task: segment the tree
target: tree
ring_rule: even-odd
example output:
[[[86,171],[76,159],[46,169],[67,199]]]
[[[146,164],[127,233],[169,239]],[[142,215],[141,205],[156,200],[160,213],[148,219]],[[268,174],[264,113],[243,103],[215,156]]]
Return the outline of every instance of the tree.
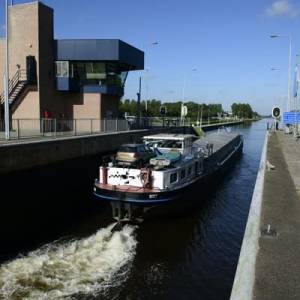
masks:
[[[162,105],[167,108],[167,112],[166,117],[181,117],[181,111],[182,101],[171,102],[167,102],[163,103],[159,100],[153,99],[147,102],[147,112],[146,109],[146,100],[141,101],[141,106],[142,116],[154,117],[155,116],[160,116],[159,110]],[[188,107],[188,112],[187,117],[191,119],[194,123],[198,118],[198,112],[202,111],[202,115],[203,119],[211,118],[216,117],[223,112],[222,105],[216,103],[212,104],[198,103],[192,101],[188,101],[184,103]],[[126,100],[120,101],[120,105],[119,109],[121,118],[126,113],[130,115],[137,115],[137,104],[136,100],[124,99]]]
[[[233,114],[234,115],[240,118],[253,118],[258,113],[254,113],[250,104],[246,103],[234,103],[231,105],[231,109]]]

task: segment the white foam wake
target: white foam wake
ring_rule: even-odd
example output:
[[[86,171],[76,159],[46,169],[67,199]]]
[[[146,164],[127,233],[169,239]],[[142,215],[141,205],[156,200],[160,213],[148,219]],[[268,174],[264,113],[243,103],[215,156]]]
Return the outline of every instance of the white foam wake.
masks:
[[[134,235],[134,227],[127,225],[120,231],[112,233],[111,230],[114,224],[108,227],[100,230],[95,234],[85,239],[74,241],[60,245],[50,244],[38,250],[31,252],[25,257],[18,258],[0,267],[0,299],[57,299],[78,294],[93,294],[102,290],[109,285],[113,284],[116,274],[122,270],[134,259],[137,242]]]

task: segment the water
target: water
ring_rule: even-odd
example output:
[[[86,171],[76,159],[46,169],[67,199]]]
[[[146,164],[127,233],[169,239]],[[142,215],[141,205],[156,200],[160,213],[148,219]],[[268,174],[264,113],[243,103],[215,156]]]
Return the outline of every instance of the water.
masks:
[[[79,294],[83,295],[96,293],[118,284],[124,280],[128,267],[135,255],[136,241],[133,234],[135,228],[131,226],[126,226],[119,232],[111,232],[113,224],[104,229],[101,229],[93,235],[87,238],[80,240],[75,240],[63,243],[53,243],[46,245],[39,249],[31,252],[25,256],[13,260],[3,265],[0,270],[0,296],[9,299],[54,299]]]
[[[83,161],[77,160],[70,165],[65,164],[15,175],[11,178],[6,178],[3,187],[9,189],[14,197],[25,195],[31,197],[29,208],[28,203],[16,212],[15,203],[6,210],[12,213],[14,218],[6,217],[3,222],[6,226],[2,235],[0,255],[2,262],[0,269],[0,299],[78,299],[229,299],[260,158],[267,122],[263,120],[235,129],[244,135],[244,154],[222,181],[218,183],[210,194],[196,190],[195,195],[202,203],[199,207],[180,216],[170,216],[148,221],[138,227],[126,226],[119,232],[112,233],[109,208],[101,209],[90,200],[91,183],[97,172],[95,166],[98,162],[98,157]],[[16,189],[11,190],[11,182],[17,182],[26,175],[27,180]],[[50,191],[45,193],[45,180],[54,182]],[[39,209],[45,205],[44,213],[35,213],[37,204]],[[34,181],[34,188],[28,183]]]

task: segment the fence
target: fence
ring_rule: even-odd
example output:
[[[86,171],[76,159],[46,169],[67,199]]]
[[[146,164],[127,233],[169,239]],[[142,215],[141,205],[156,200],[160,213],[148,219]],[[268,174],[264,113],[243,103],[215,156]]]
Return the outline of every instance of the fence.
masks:
[[[183,122],[178,118],[139,118],[130,117],[126,119],[12,119],[10,122],[10,139],[17,139],[43,137],[75,136],[124,131],[139,129],[146,129],[156,127],[160,127],[189,126],[189,119]],[[5,138],[5,130],[4,121],[0,119],[0,140]]]

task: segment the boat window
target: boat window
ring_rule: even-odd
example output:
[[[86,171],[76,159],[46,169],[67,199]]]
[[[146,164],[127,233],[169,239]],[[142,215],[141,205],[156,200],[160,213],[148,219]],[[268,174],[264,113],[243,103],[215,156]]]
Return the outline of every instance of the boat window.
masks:
[[[144,146],[139,146],[138,149],[139,152],[145,152],[146,151]]]
[[[153,151],[149,148],[150,147],[146,145],[145,148],[145,149],[147,152],[151,152]]]
[[[199,172],[198,171],[198,168],[199,164],[197,161],[195,164],[195,173]]]
[[[177,171],[176,173],[172,173],[170,176],[170,183],[173,183],[177,181]]]
[[[186,174],[186,170],[184,168],[181,172],[181,176],[180,174],[181,179],[185,178]]]
[[[188,175],[191,175],[192,171],[192,166],[189,166],[188,169]]]
[[[128,152],[133,153],[137,151],[137,148],[136,147],[126,146],[122,146],[119,148],[119,152]]]
[[[191,147],[192,143],[192,140],[189,138],[185,140],[185,147]]]
[[[161,144],[160,142],[159,147],[166,148],[173,148],[180,149],[182,147],[182,143],[181,141],[171,140],[164,140],[166,141],[161,141]]]

